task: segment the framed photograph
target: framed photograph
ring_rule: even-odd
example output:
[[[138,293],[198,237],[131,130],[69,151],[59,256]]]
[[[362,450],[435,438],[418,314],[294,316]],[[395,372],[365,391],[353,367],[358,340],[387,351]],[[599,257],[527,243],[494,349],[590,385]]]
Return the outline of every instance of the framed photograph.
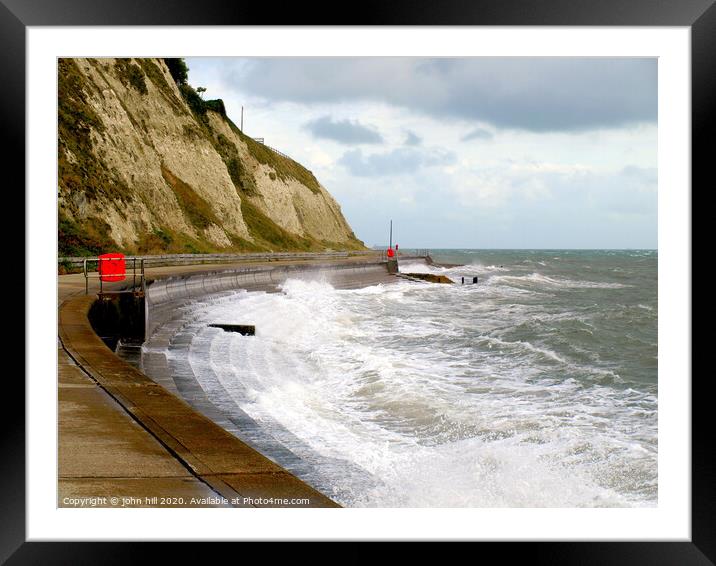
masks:
[[[292,6],[269,18],[254,5],[227,14],[218,4],[156,3],[136,9],[120,3],[73,0],[61,3],[1,1],[6,151],[26,195],[26,384],[7,379],[8,399],[26,399],[4,428],[5,463],[2,486],[6,519],[0,556],[9,563],[126,562],[140,541],[498,541],[500,553],[540,563],[710,564],[716,561],[714,477],[705,379],[692,372],[692,195],[713,158],[716,12],[713,2],[553,3],[395,3],[363,7],[356,23],[316,25],[309,8]]]

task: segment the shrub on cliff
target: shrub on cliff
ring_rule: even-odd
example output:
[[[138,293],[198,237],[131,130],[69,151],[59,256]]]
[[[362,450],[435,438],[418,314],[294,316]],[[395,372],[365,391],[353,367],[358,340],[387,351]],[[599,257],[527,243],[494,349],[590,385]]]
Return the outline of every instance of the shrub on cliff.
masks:
[[[168,68],[170,73],[177,85],[185,85],[188,81],[188,72],[189,70],[183,58],[165,58],[164,61]]]
[[[132,87],[145,96],[148,92],[144,73],[140,66],[133,64],[131,59],[125,58],[118,58],[115,62],[115,70],[122,83],[127,87]]]

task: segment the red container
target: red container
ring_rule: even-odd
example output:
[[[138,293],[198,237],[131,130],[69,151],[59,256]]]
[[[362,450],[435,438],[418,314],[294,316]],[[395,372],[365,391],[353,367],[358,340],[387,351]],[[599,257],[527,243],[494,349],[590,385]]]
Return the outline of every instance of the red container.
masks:
[[[126,276],[126,264],[124,254],[118,253],[107,253],[99,256],[98,269],[101,281],[105,282],[120,281],[125,280]]]
[[[394,257],[394,252],[392,248],[389,248],[387,251],[387,257],[390,258]]]

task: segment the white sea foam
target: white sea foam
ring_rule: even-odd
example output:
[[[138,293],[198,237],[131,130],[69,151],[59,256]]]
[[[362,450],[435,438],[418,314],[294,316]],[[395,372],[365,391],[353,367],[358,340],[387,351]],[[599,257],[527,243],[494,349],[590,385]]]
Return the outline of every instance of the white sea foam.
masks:
[[[526,275],[507,275],[490,277],[490,284],[501,283],[534,284],[542,286],[552,287],[573,288],[614,289],[628,287],[624,284],[611,282],[599,282],[584,280],[575,280],[563,278],[555,278],[542,275],[536,272]]]
[[[278,294],[246,293],[199,305],[192,314],[195,324],[217,321],[256,324],[256,337],[246,337],[206,327],[198,332],[186,356],[200,383],[217,404],[234,402],[302,458],[315,464],[318,475],[305,478],[349,506],[596,506],[655,505],[656,397],[635,390],[614,388],[621,379],[617,371],[573,360],[580,352],[569,355],[538,341],[505,337],[531,320],[557,325],[578,319],[574,312],[542,312],[540,304],[500,303],[512,290],[499,284],[517,281],[562,288],[594,284],[532,273],[520,276],[493,274],[486,285],[430,286],[406,282],[342,291],[323,281],[287,280]],[[401,266],[403,271],[420,271],[421,264]],[[175,348],[170,355],[184,355]]]
[[[481,279],[478,285],[426,285],[406,281],[354,290],[336,290],[325,280],[288,280],[277,293],[241,293],[193,305],[183,326],[197,331],[186,352],[175,346],[170,351],[173,360],[187,359],[206,394],[219,406],[236,405],[254,418],[265,430],[314,467],[304,478],[348,506],[647,506],[656,505],[656,389],[639,386],[630,376],[628,367],[615,364],[605,332],[631,312],[650,318],[648,301],[628,303],[639,309],[599,301],[576,304],[560,302],[571,289],[590,289],[611,297],[611,289],[631,287],[623,282],[582,279],[580,274],[548,271],[551,260],[545,257],[547,275],[508,265],[488,262],[450,268],[415,263],[401,264],[402,272],[444,273],[454,278],[475,273]],[[205,326],[216,321],[256,324],[256,336],[245,337]],[[655,332],[634,342],[634,348],[655,347]]]

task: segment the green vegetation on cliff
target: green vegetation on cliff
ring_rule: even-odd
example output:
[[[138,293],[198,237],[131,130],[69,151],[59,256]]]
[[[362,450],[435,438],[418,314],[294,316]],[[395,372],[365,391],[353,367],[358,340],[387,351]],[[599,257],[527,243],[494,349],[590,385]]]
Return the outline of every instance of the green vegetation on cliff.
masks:
[[[60,213],[58,220],[58,252],[60,256],[69,257],[98,255],[114,248],[114,243],[109,236],[109,226],[103,221],[95,217],[90,217],[80,225],[68,219],[64,214]]]
[[[229,118],[225,116],[226,121],[232,129],[246,145],[252,156],[260,163],[272,167],[275,171],[277,176],[284,181],[290,177],[295,179],[308,188],[315,194],[320,193],[320,186],[313,173],[292,159],[279,154],[274,151],[265,145],[244,134]]]
[[[199,122],[205,127],[210,138],[223,158],[238,190],[250,193],[254,184],[249,174],[240,172],[241,164],[236,151],[226,151],[226,138],[221,135],[216,139],[211,130],[207,116],[207,111],[213,111],[220,115],[234,132],[246,145],[252,156],[260,163],[271,167],[276,171],[275,176],[285,181],[289,178],[294,178],[316,194],[320,192],[320,186],[313,173],[292,159],[280,154],[263,144],[244,134],[227,115],[224,103],[222,99],[206,100],[202,99],[195,89],[185,81],[180,83],[175,77],[181,93],[188,106]]]
[[[184,60],[180,58],[164,58],[163,60],[167,67],[171,75],[174,79],[177,85],[187,84],[188,79],[188,72],[189,70]]]
[[[115,68],[118,76],[122,82],[127,87],[132,87],[137,90],[140,94],[146,95],[148,92],[145,79],[145,75],[142,69],[138,66],[132,63],[132,59],[124,59],[120,58],[115,60]]]
[[[248,196],[252,196],[256,194],[256,186],[254,178],[250,172],[246,170],[240,157],[236,145],[222,134],[218,134],[214,142],[215,147],[226,164],[229,175],[238,192]]]
[[[98,158],[93,150],[92,131],[101,134],[105,129],[103,123],[88,103],[86,92],[93,88],[87,82],[74,61],[70,59],[58,59],[58,167],[59,171],[58,180],[60,188],[71,194],[81,193],[88,199],[95,199],[102,195],[108,198],[128,202],[131,198],[131,194],[127,186],[117,179]]]
[[[203,229],[208,227],[212,224],[220,225],[220,221],[216,216],[208,202],[204,199],[187,183],[177,177],[162,163],[161,168],[162,175],[167,183],[173,190],[179,204],[186,216],[195,227],[199,229]]]
[[[241,206],[242,214],[252,236],[258,244],[265,249],[273,251],[291,250],[292,251],[308,251],[312,249],[316,249],[316,242],[291,233],[283,229],[265,215],[253,204],[247,199],[242,199]]]

